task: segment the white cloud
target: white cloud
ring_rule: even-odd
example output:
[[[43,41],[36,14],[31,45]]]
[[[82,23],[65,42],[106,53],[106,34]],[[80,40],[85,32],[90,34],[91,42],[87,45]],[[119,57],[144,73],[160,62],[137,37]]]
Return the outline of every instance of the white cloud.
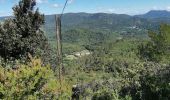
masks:
[[[56,3],[51,5],[53,6],[51,7],[58,8],[65,6],[63,5],[65,4],[60,4]],[[72,4],[75,0],[68,0],[68,4]]]
[[[56,4],[51,5],[55,8],[58,8],[62,6],[60,5],[56,3]]]
[[[170,7],[169,5],[166,9],[166,10],[170,11]]]
[[[154,6],[150,9],[153,10],[159,10],[164,9],[156,6]]]
[[[72,4],[75,0],[69,0],[68,3],[68,4]]]
[[[99,12],[110,13],[115,13],[117,9],[113,8],[109,8],[97,7],[99,8],[95,9],[95,11],[101,13]]]
[[[150,9],[148,10],[165,10],[170,11],[170,6],[165,7],[167,6],[163,7],[159,7],[155,6]]]
[[[37,3],[47,3],[49,1],[47,0],[36,0]]]
[[[56,3],[51,5],[53,6],[51,7],[56,8],[62,8],[64,6],[62,4]]]
[[[105,12],[112,13],[113,13],[117,10],[113,8],[109,9]]]

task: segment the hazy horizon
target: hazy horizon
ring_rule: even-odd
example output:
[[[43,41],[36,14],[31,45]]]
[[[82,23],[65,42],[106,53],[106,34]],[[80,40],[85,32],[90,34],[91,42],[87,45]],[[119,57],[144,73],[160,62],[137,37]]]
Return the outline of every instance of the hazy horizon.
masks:
[[[133,16],[142,15],[148,13],[151,11],[165,11],[170,12],[170,11],[166,10],[151,10],[149,11],[144,13],[131,15],[130,14],[120,13],[114,13],[100,12],[96,12],[92,13],[88,12],[68,12],[63,14],[76,14],[81,13],[94,14],[100,13],[109,14],[118,14],[122,15],[120,14],[125,15]],[[14,15],[7,15],[5,16],[0,16],[1,17],[9,17]],[[49,15],[56,15],[54,14],[44,14],[48,16]],[[59,14],[61,13],[57,13],[55,14]]]

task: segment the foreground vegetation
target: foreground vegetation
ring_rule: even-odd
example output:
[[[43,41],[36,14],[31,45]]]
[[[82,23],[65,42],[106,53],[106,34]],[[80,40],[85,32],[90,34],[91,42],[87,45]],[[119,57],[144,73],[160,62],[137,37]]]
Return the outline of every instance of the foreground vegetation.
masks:
[[[15,17],[13,19],[9,19],[0,24],[0,77],[0,99],[9,100],[38,100],[36,99],[45,100],[68,100],[72,99],[83,100],[170,100],[170,57],[169,52],[170,48],[170,25],[162,24],[159,29],[148,32],[148,38],[142,37],[129,34],[124,35],[110,31],[90,30],[83,28],[77,28],[64,31],[63,38],[64,60],[63,61],[65,70],[61,82],[58,77],[58,71],[56,51],[55,40],[54,36],[48,39],[50,39],[47,43],[47,39],[41,29],[41,25],[43,25],[44,21],[43,15],[38,12],[38,10],[34,11],[35,2],[31,0],[21,0],[18,6],[14,7],[14,13]],[[88,53],[77,57],[76,54],[85,51]],[[68,55],[73,55],[76,59],[67,59]],[[28,25],[24,24],[28,21]],[[76,87],[75,91],[72,90]]]

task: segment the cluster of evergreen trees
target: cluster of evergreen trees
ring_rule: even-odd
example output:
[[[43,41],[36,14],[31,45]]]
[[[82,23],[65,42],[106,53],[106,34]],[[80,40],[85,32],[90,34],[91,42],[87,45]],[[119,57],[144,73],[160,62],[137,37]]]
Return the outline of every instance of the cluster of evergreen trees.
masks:
[[[20,59],[24,59],[24,58],[28,59],[28,54],[31,54],[32,56],[41,55],[42,51],[45,50],[45,49],[47,45],[47,40],[41,28],[45,21],[44,20],[44,15],[40,14],[37,8],[35,11],[34,8],[36,4],[35,0],[21,0],[17,6],[13,7],[14,15],[12,18],[5,20],[3,24],[0,24],[0,46],[1,44],[0,51],[0,55],[5,61],[10,60]]]
[[[47,40],[41,28],[44,23],[45,23],[44,19],[44,15],[40,14],[40,13],[37,8],[35,11],[34,8],[36,4],[35,0],[20,0],[18,5],[16,5],[13,9],[14,16],[6,20],[2,23],[0,25],[0,80],[0,99],[9,100],[21,100],[25,99],[26,100],[49,99],[55,99],[59,96],[54,92],[58,92],[55,90],[59,90],[59,86],[54,73],[52,69],[48,66],[42,66],[42,64],[45,63],[38,59],[34,59],[34,57],[38,57],[43,58],[43,56],[47,51],[48,45]],[[12,61],[16,65],[10,65]],[[9,65],[13,68],[10,68],[6,65]],[[21,62],[17,61],[22,61],[22,64]],[[23,63],[24,60],[24,65]]]

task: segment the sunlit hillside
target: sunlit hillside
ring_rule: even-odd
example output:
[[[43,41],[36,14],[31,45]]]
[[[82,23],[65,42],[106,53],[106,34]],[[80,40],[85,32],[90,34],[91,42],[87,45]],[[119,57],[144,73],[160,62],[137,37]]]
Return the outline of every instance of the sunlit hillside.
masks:
[[[0,85],[0,100],[170,100],[170,15],[169,8],[170,2],[167,0],[162,1],[160,0],[151,1],[143,0],[139,1],[133,0],[93,0],[93,2],[89,0],[18,0],[14,1],[10,0],[0,0]]]

